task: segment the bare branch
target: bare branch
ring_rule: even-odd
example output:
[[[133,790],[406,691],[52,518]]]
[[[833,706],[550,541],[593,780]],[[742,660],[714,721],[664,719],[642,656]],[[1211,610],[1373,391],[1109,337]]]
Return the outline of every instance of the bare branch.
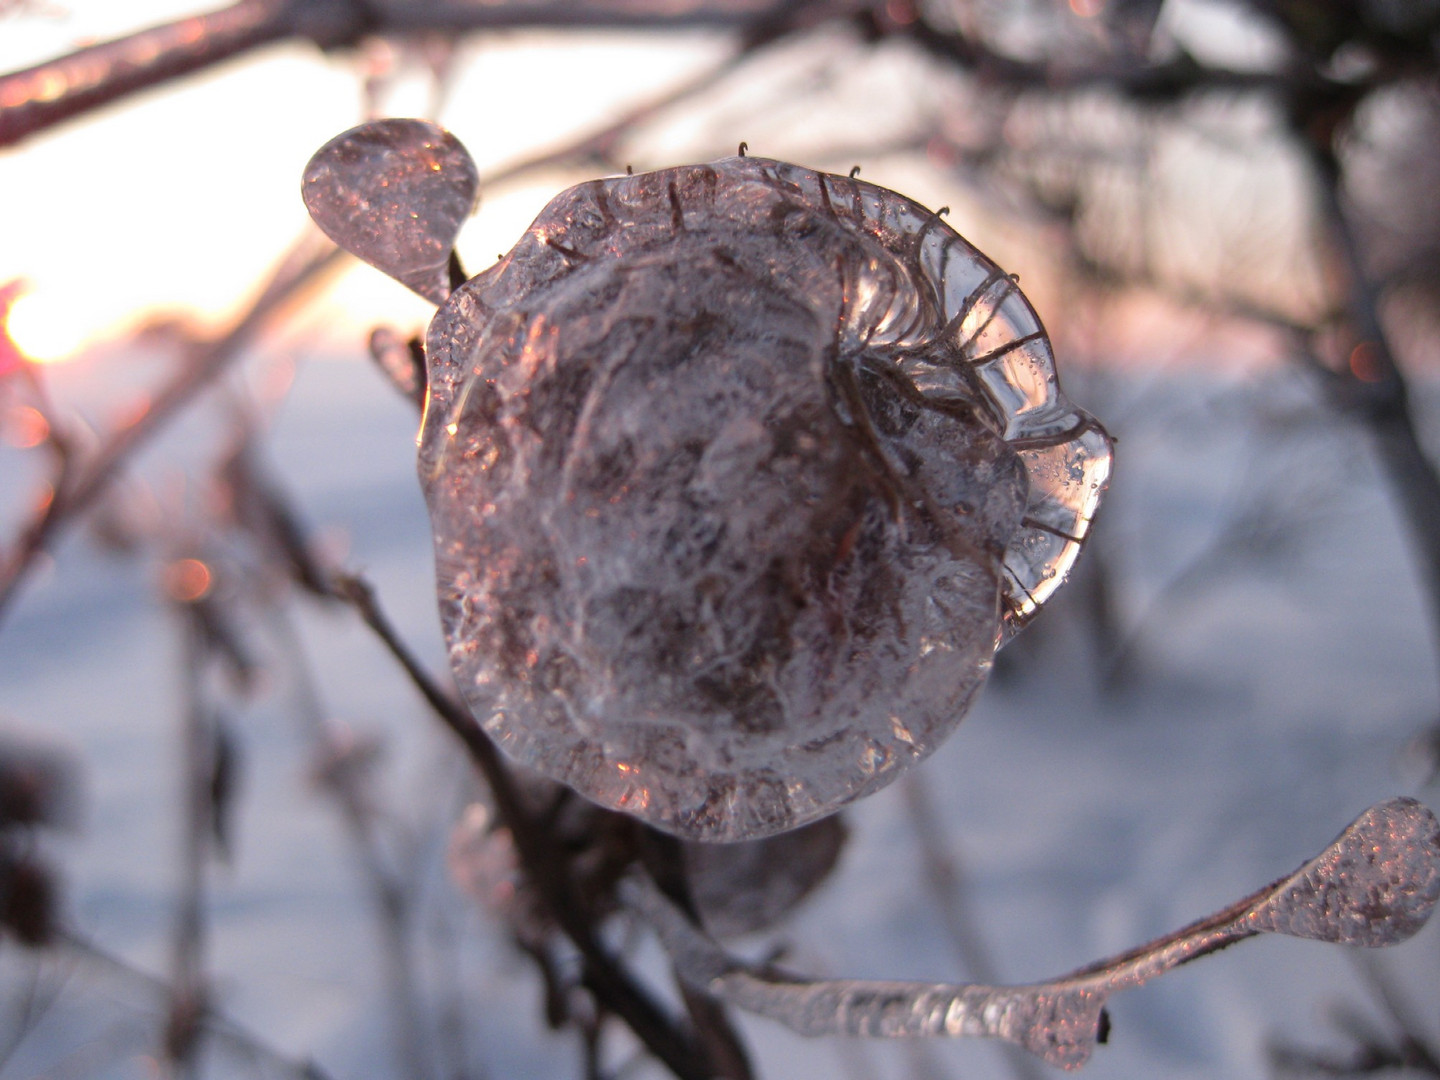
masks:
[[[286,609],[278,603],[271,609],[269,622],[289,662],[296,688],[296,710],[315,757],[317,786],[333,801],[371,901],[383,964],[388,1016],[397,1061],[406,1077],[420,1080],[428,1074],[420,1010],[423,998],[417,991],[409,934],[413,905],[401,876],[386,863],[377,826],[377,816],[367,792],[360,760],[364,756],[363,745],[338,738],[333,724],[327,723],[318,685],[302,640]],[[288,507],[275,496],[276,509],[288,513]]]
[[[181,666],[182,701],[180,778],[182,837],[176,907],[173,921],[171,982],[166,1019],[161,1042],[161,1056],[180,1077],[195,1076],[208,994],[204,970],[206,865],[209,857],[213,807],[209,787],[214,722],[203,689],[207,648],[202,632],[188,607],[181,607],[183,646]]]
[[[1370,1019],[1351,1008],[1338,1006],[1332,1011],[1331,1023],[1349,1044],[1348,1052],[1311,1051],[1274,1039],[1269,1048],[1269,1057],[1280,1074],[1350,1077],[1387,1074],[1394,1069],[1440,1077],[1440,1051],[1421,1033],[1423,1029],[1410,1014],[1408,1006],[1381,972],[1375,956],[1361,953],[1354,958],[1363,980],[1388,1020],[1384,1030]]]
[[[1348,289],[1348,323],[1354,340],[1349,369],[1339,371],[1339,378],[1326,380],[1333,402],[1361,420],[1369,429],[1409,527],[1410,538],[1428,596],[1432,629],[1440,665],[1440,471],[1424,449],[1413,413],[1408,382],[1396,359],[1380,314],[1379,290],[1366,271],[1359,242],[1342,202],[1342,173],[1331,146],[1309,144],[1322,208],[1329,224],[1346,273]],[[1356,371],[1356,359],[1363,359],[1365,378]]]
[[[689,1033],[678,1029],[597,939],[591,919],[569,876],[567,861],[544,826],[533,818],[497,748],[467,709],[436,683],[397,635],[365,582],[353,576],[338,576],[335,581],[336,595],[350,604],[394,656],[437,715],[460,740],[490,787],[502,819],[511,829],[522,865],[554,920],[585,958],[585,982],[604,1004],[628,1024],[645,1045],[682,1080],[707,1080],[713,1075],[703,1047]]]
[[[25,70],[0,77],[0,146],[14,145],[26,137],[135,92],[208,67],[263,44],[282,39],[290,34],[286,0],[242,0],[234,5],[212,13],[186,18],[87,48]]]
[[[265,1061],[279,1071],[300,1080],[330,1080],[329,1075],[313,1061],[296,1062],[247,1029],[207,1005],[199,1020],[214,1036]],[[75,933],[61,933],[59,944],[79,958],[141,987],[158,999],[170,999],[175,989],[165,980],[145,972],[97,944]]]
[[[545,169],[565,166],[590,165],[602,168],[617,168],[616,152],[621,143],[635,128],[674,106],[708,91],[739,68],[750,58],[754,47],[747,47],[726,58],[701,74],[633,108],[611,123],[579,137],[565,145],[504,166],[480,178],[482,191]]]

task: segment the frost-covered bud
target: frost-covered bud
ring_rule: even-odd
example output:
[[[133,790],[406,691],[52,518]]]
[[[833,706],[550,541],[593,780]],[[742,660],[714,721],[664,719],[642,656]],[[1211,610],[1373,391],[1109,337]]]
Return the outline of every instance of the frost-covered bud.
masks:
[[[442,620],[461,690],[486,728],[511,755],[596,800],[691,840],[735,841],[789,830],[883,786],[936,747],[966,712],[1005,633],[1033,613],[1069,568],[1109,472],[1105,434],[1058,393],[1047,338],[1016,284],[928,210],[878,186],[760,158],[738,158],[583,184],[556,197],[505,258],[452,293],[428,330],[429,394],[418,465],[433,519]]]

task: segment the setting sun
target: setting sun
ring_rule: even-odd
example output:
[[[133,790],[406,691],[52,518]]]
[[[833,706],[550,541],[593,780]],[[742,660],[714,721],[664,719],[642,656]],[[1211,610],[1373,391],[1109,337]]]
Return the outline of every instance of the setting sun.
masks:
[[[77,317],[72,306],[59,294],[37,291],[25,291],[13,301],[5,318],[5,331],[21,354],[31,361],[42,364],[60,363],[74,356],[98,328],[88,327]]]

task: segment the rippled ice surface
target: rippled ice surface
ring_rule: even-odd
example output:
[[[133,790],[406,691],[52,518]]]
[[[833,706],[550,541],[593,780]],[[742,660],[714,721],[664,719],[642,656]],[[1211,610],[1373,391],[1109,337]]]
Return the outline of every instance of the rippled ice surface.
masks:
[[[1369,803],[1409,790],[1391,771],[1396,750],[1437,710],[1420,603],[1403,579],[1407,555],[1377,478],[1342,437],[1299,432],[1285,450],[1244,437],[1242,395],[1192,378],[1149,391],[1140,411],[1067,377],[1075,399],[1120,421],[1122,479],[1102,524],[1137,586],[1125,609],[1133,615],[1206,544],[1247,482],[1296,484],[1313,470],[1333,494],[1301,506],[1305,537],[1274,569],[1249,562],[1175,598],[1144,652],[1146,679],[1118,702],[1097,695],[1083,638],[1062,608],[1074,588],[1001,656],[1012,656],[953,738],[919,771],[947,822],[993,962],[1007,981],[1052,975],[1176,927],[1292,869]],[[178,837],[175,819],[176,637],[165,616],[148,605],[149,575],[67,544],[54,573],[29,593],[0,640],[0,714],[60,733],[84,755],[88,796],[84,830],[57,849],[70,879],[70,908],[82,929],[147,970],[164,971]],[[277,686],[240,725],[248,759],[234,866],[214,873],[210,959],[221,1004],[291,1054],[314,1054],[337,1078],[399,1075],[389,1064],[376,940],[334,817],[307,787],[302,748]],[[573,1043],[543,1034],[537,982],[447,885],[441,857],[447,829],[464,797],[453,753],[367,640],[341,617],[302,620],[332,714],[388,740],[383,792],[414,830],[413,877],[425,900],[418,959],[428,987],[461,984],[465,1053],[489,1075],[579,1075]],[[320,526],[341,526],[404,631],[438,670],[445,658],[433,607],[428,523],[412,476],[413,419],[408,406],[360,365],[318,363],[305,368],[276,433],[276,458]],[[1321,1007],[1357,993],[1351,960],[1337,948],[1279,940],[1251,943],[1112,1001],[1114,1035],[1083,1074],[1099,1078],[1264,1077],[1263,1042],[1273,1035],[1324,1044]],[[794,967],[829,975],[955,980],[964,975],[925,896],[900,788],[857,806],[839,875],[787,927]],[[80,971],[7,1068],[19,1077],[66,1059],[87,1076],[144,1077],[160,1014],[130,985]],[[765,1077],[1006,1075],[993,1047],[977,1044],[884,1045],[803,1041],[761,1021],[741,1020]],[[1413,993],[1417,1014],[1434,1017],[1435,926],[1380,959]],[[9,1009],[27,980],[25,960],[10,948],[0,955],[0,999]],[[200,437],[189,429],[163,450],[178,454]],[[253,1075],[227,1056],[215,1075]],[[7,450],[0,485],[16,483]]]

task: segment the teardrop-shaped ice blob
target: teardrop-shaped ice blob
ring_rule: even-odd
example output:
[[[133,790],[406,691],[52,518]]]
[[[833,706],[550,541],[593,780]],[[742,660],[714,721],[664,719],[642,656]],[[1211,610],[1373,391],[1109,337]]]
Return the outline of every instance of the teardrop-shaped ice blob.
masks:
[[[429,122],[411,119],[386,119],[362,124],[332,139],[311,158],[304,173],[302,192],[306,207],[317,225],[338,245],[438,305],[450,295],[450,259],[455,239],[474,206],[478,191],[478,172],[466,148],[447,131]]]
[[[484,725],[511,754],[590,797],[690,839],[736,841],[791,829],[885,785],[933,750],[963,715],[986,675],[1003,628],[1027,618],[1056,587],[1074,557],[1109,471],[1105,434],[1059,394],[1044,332],[1013,282],[922,206],[876,186],[757,158],[736,159],[584,184],[556,197],[506,258],[456,291],[431,324],[427,347],[430,386],[419,463],[434,528],[442,619],[460,688]]]

